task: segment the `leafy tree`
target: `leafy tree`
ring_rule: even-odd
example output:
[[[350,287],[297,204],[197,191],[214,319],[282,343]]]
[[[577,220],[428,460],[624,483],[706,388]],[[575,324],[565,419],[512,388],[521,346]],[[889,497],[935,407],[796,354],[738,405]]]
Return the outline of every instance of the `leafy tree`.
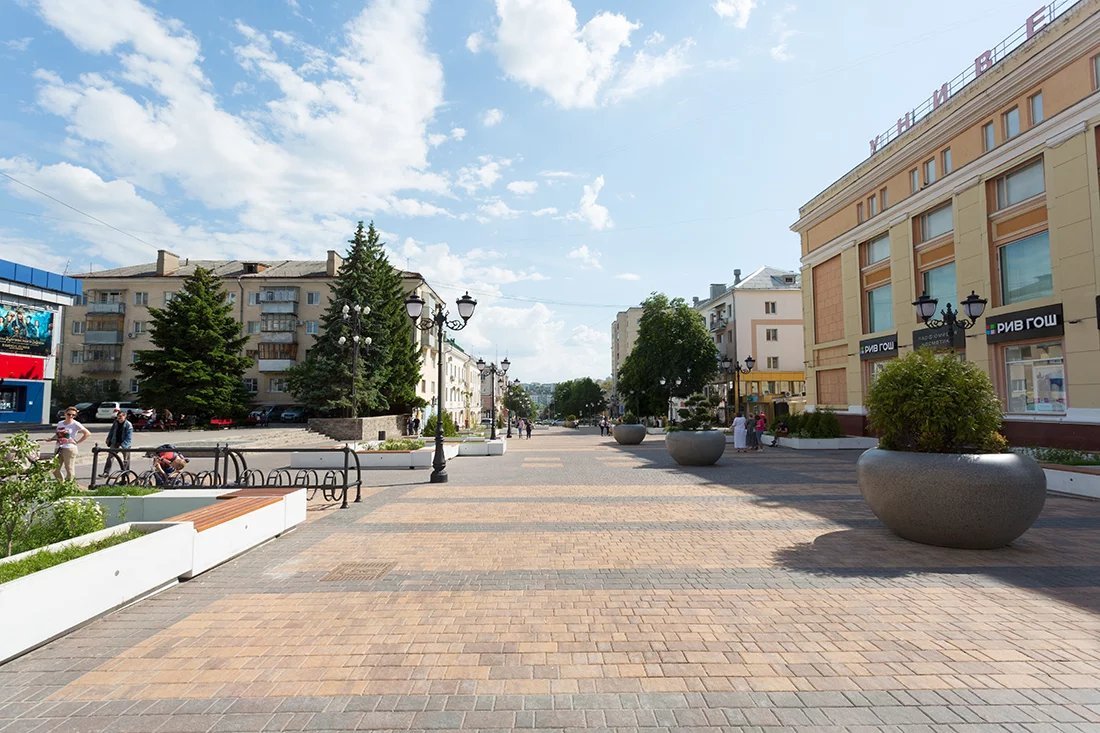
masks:
[[[313,404],[328,412],[352,412],[355,416],[382,413],[404,413],[425,404],[415,393],[420,377],[419,358],[413,332],[405,309],[401,274],[389,264],[373,222],[366,228],[359,222],[347,254],[335,278],[329,304],[321,319],[319,331],[304,359],[288,372],[289,386],[297,401]],[[354,390],[356,404],[352,405],[353,332],[355,316],[344,317],[344,305],[370,307],[370,314],[360,315],[360,335],[371,339],[371,345],[361,342]],[[338,341],[345,336],[345,345]]]
[[[670,396],[682,397],[702,391],[717,373],[717,349],[700,315],[681,298],[670,299],[662,293],[654,293],[642,303],[643,311],[639,324],[638,336],[633,349],[619,370],[619,397],[627,408],[641,415],[666,415]],[[660,384],[663,377],[666,385]]]
[[[74,405],[80,402],[93,402],[111,400],[118,400],[122,394],[121,384],[115,379],[101,380],[86,376],[63,378],[55,381],[52,390],[52,401],[62,407]]]
[[[6,557],[12,554],[20,541],[28,534],[38,515],[51,507],[53,502],[65,495],[77,491],[73,482],[57,480],[52,474],[57,462],[56,456],[52,461],[35,461],[41,448],[26,432],[20,432],[0,442],[0,556]]]
[[[607,402],[602,389],[590,376],[559,383],[555,386],[552,407],[553,413],[559,416],[576,415],[583,419],[595,415],[607,408]]]
[[[530,418],[534,416],[535,406],[529,393],[520,384],[512,383],[508,385],[507,390],[504,396],[503,403],[508,412],[509,416],[513,417]]]
[[[454,437],[460,435],[452,417],[449,412],[442,412],[443,428],[443,435],[447,437]],[[427,437],[435,437],[437,415],[433,414],[425,422],[422,429],[422,434]]]
[[[220,280],[209,270],[197,266],[193,275],[186,279],[182,289],[163,309],[150,307],[152,349],[138,351],[134,369],[141,375],[141,396],[146,405],[170,408],[173,412],[194,415],[201,419],[217,416],[239,416],[249,411],[250,399],[241,379],[252,361],[241,353],[248,336],[242,335],[240,323],[235,319]]]

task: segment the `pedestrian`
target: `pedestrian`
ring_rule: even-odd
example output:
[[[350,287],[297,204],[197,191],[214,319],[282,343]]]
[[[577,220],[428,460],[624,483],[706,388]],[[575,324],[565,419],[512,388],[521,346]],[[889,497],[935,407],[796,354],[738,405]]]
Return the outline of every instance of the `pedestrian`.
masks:
[[[757,415],[755,426],[757,450],[764,451],[763,435],[767,427],[767,420],[765,414],[762,412]]]
[[[747,441],[746,418],[738,412],[733,422],[733,429],[734,441],[736,452],[744,452],[747,447]]]
[[[63,480],[75,481],[75,461],[78,451],[78,444],[84,441],[91,435],[90,431],[75,419],[78,413],[77,407],[67,407],[63,419],[56,424],[55,439],[58,443],[57,453],[60,460],[54,474],[58,480]]]
[[[412,421],[412,431],[413,435],[420,435],[420,429],[421,421],[419,417],[414,417]]]
[[[108,432],[106,440],[107,447],[111,449],[107,457],[101,477],[105,478],[109,476],[112,461],[117,462],[119,473],[129,469],[129,450],[132,444],[133,426],[127,418],[126,413],[121,410],[116,410],[115,419]]]
[[[532,435],[533,425],[530,419],[526,419],[525,426],[526,436],[528,440],[531,439]]]

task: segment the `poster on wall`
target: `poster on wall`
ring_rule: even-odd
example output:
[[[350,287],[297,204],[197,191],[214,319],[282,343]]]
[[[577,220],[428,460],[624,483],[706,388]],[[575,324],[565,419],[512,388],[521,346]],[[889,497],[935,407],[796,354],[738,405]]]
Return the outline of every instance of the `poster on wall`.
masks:
[[[0,352],[40,356],[50,356],[51,348],[54,312],[20,305],[0,304]]]

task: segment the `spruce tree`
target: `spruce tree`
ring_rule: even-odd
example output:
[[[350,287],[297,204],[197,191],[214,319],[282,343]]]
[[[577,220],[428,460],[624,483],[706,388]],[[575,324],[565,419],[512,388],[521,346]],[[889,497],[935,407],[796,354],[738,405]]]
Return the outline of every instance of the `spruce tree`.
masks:
[[[241,380],[251,361],[241,353],[247,339],[234,315],[221,282],[209,270],[199,267],[184,282],[182,290],[163,308],[150,308],[150,334],[154,349],[137,351],[135,369],[141,376],[141,400],[148,407],[169,408],[178,414],[194,415],[201,419],[212,417],[238,417],[247,412],[251,400]]]

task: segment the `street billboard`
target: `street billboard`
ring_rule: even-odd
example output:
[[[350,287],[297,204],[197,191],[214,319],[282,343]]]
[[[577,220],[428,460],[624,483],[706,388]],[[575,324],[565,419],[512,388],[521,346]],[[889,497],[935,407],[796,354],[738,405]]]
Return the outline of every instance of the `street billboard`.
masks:
[[[23,305],[0,304],[0,352],[48,357],[51,353],[51,346],[55,312]]]

